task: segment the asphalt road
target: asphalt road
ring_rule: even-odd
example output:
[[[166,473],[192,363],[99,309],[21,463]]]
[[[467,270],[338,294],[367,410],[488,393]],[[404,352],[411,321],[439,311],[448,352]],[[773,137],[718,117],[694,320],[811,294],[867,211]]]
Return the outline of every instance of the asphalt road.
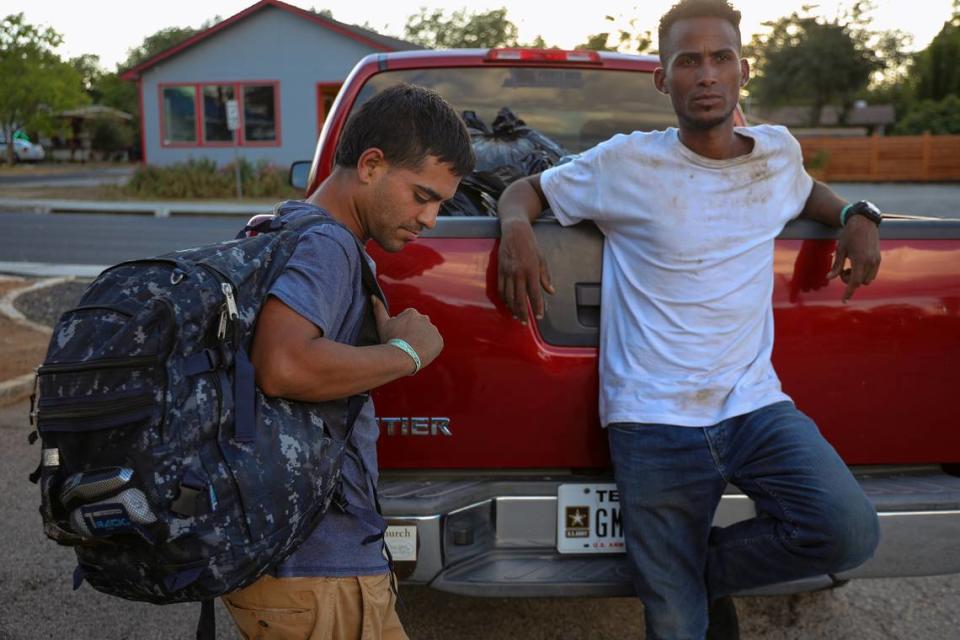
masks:
[[[125,601],[100,594],[87,585],[72,592],[73,551],[45,539],[37,510],[40,492],[26,478],[39,461],[39,447],[28,445],[27,402],[0,408],[0,512],[3,521],[0,549],[0,640],[68,639],[73,640],[139,640],[192,638],[200,606],[193,604],[159,606]],[[833,591],[790,596],[737,598],[744,640],[873,640],[890,639],[943,640],[957,638],[960,627],[960,575],[940,577],[857,581]],[[495,640],[514,639],[613,640],[642,638],[642,606],[633,599],[475,599],[450,595],[428,589],[407,587],[400,592],[405,602],[399,613],[412,640]],[[238,638],[222,606],[218,605],[218,638]]]
[[[149,216],[114,214],[38,214],[10,212],[0,214],[4,239],[0,246],[0,262],[29,262],[108,265],[125,260],[155,255],[178,249],[233,238],[246,221],[243,217],[182,217],[160,218]]]

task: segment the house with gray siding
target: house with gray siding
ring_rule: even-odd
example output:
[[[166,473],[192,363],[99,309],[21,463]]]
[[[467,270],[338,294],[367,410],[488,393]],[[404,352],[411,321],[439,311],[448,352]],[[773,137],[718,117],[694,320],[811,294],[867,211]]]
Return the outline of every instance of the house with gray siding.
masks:
[[[122,77],[137,83],[140,99],[142,148],[144,163],[166,165],[194,158],[210,158],[221,164],[232,162],[237,154],[253,163],[262,160],[285,167],[294,161],[312,158],[316,141],[326,114],[343,81],[356,62],[370,53],[414,49],[418,46],[274,0],[262,1],[126,71]],[[237,100],[239,129],[232,131],[227,126],[227,101]]]

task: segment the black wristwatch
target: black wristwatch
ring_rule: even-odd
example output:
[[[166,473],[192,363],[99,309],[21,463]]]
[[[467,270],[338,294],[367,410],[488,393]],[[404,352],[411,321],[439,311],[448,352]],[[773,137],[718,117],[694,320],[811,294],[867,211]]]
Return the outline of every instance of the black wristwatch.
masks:
[[[879,208],[869,201],[862,200],[857,202],[846,205],[841,213],[841,222],[844,227],[852,215],[861,215],[867,218],[878,226],[882,223],[883,215]]]

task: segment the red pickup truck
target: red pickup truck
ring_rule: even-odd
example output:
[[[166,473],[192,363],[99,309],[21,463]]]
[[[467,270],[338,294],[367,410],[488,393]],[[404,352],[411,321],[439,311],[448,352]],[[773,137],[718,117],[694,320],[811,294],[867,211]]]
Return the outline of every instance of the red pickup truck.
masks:
[[[450,215],[397,255],[369,246],[382,284],[394,310],[413,307],[430,316],[445,337],[445,351],[425,372],[376,390],[375,400],[381,428],[382,506],[392,525],[389,536],[401,578],[445,591],[480,596],[615,595],[632,593],[605,436],[599,424],[597,354],[603,236],[588,223],[564,230],[549,215],[534,225],[556,287],[543,320],[523,326],[512,318],[497,296],[498,219]],[[763,592],[780,593],[829,587],[851,578],[931,575],[960,572],[960,414],[950,398],[960,391],[960,222],[892,215],[881,228],[883,264],[879,279],[842,305],[840,283],[827,284],[835,231],[804,220],[789,224],[776,242],[774,307],[776,330],[774,361],[785,390],[814,420],[852,469],[879,511],[883,538],[876,557],[855,571],[771,587]],[[436,89],[459,111],[473,111],[487,123],[505,105],[532,127],[576,153],[617,133],[674,126],[675,116],[667,98],[654,91],[651,75],[658,59],[618,54],[530,50],[456,50],[375,54],[361,60],[343,85],[321,133],[313,163],[295,163],[290,176],[310,194],[329,173],[338,137],[349,114],[377,91],[402,81]],[[731,486],[720,503],[715,522],[724,525],[755,515],[752,501]],[[568,507],[582,507],[589,515],[573,527],[561,516]]]

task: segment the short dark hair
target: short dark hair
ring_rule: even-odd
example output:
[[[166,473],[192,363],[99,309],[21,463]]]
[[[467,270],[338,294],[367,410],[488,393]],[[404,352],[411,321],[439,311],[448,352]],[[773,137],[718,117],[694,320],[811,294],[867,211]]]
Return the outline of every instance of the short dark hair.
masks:
[[[660,19],[658,31],[659,46],[661,61],[666,62],[665,45],[671,28],[678,20],[701,17],[715,17],[725,19],[733,26],[737,36],[738,47],[742,46],[742,38],[740,30],[741,13],[737,10],[726,0],[681,0],[667,11]]]
[[[336,166],[355,167],[360,157],[367,149],[377,148],[383,151],[386,161],[393,165],[406,168],[419,168],[428,155],[436,156],[440,162],[451,164],[454,175],[463,177],[472,171],[475,163],[470,136],[464,123],[450,105],[438,93],[425,88],[408,84],[399,84],[377,93],[350,116],[341,135],[335,156]]]

